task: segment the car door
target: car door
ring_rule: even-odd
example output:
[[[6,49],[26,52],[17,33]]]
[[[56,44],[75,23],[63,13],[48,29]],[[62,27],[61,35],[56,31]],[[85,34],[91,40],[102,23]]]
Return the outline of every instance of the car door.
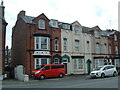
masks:
[[[109,74],[109,69],[107,65],[104,69],[105,76],[108,76]]]
[[[49,66],[45,66],[44,71],[44,75],[47,77],[51,77],[51,71],[50,64]]]
[[[107,76],[108,76],[112,75],[113,71],[113,70],[112,66],[107,66]]]

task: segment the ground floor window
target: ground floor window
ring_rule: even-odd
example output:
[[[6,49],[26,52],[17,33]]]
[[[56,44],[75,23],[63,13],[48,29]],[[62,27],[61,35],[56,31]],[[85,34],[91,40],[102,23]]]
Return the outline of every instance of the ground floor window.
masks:
[[[73,59],[73,67],[75,71],[82,70],[83,68],[83,59],[81,58],[77,58]]]
[[[95,68],[99,68],[97,67],[102,66],[104,65],[104,59],[95,59]]]
[[[59,58],[54,58],[54,64],[59,64]]]
[[[50,60],[49,58],[35,58],[35,69],[40,68],[41,65],[44,64],[49,64],[50,63],[49,59]]]
[[[120,67],[120,59],[114,59],[115,61],[115,65],[116,67]]]

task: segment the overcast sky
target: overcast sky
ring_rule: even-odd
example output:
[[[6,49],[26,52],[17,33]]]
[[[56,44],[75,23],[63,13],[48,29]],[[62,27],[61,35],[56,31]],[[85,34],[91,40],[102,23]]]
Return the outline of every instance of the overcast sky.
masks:
[[[21,10],[25,10],[26,11],[26,15],[30,16],[34,16],[36,17],[42,13],[43,13],[50,19],[56,19],[62,22],[71,23],[77,20],[80,24],[84,26],[91,27],[98,25],[102,30],[111,29],[118,29],[118,1],[120,0],[4,0],[5,12],[5,16],[6,20],[8,23],[6,37],[7,35],[6,41],[6,45],[8,45],[10,49],[11,45],[11,38],[12,28],[15,24],[17,16],[17,15]]]

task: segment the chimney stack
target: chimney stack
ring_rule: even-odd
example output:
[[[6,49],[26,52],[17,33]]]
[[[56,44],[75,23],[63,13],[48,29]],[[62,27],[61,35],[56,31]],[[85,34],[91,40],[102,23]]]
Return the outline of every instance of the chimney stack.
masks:
[[[25,16],[25,12],[26,13],[23,9],[22,11],[20,11],[17,17],[17,19],[21,18],[21,16]]]

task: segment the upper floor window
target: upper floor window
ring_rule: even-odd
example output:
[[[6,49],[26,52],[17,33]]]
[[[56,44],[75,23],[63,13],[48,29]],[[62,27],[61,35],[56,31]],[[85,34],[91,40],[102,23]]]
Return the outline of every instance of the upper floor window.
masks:
[[[50,39],[47,37],[35,37],[35,49],[48,50],[49,50],[49,45]]]
[[[55,51],[58,51],[59,48],[58,45],[59,47],[58,38],[55,38]]]
[[[45,29],[45,20],[39,20],[39,29]]]
[[[107,50],[108,52],[107,46],[105,43],[104,48],[104,53],[107,54],[108,53]]]
[[[67,38],[64,38],[63,41],[63,50],[66,51],[67,51]]]
[[[74,32],[75,34],[79,34],[79,27],[80,26],[76,25],[74,27]]]
[[[112,54],[112,50],[110,49],[112,49],[110,44],[109,46],[109,54]]]
[[[117,41],[117,35],[114,35],[114,41]]]
[[[59,58],[54,58],[54,64],[59,64]]]
[[[96,53],[99,54],[100,54],[100,45],[98,44],[96,44]]]
[[[53,20],[53,18],[50,22],[50,26],[53,27],[58,28],[58,21],[57,20]]]
[[[97,31],[95,31],[94,34],[96,38],[100,38],[100,33]]]
[[[116,44],[115,49],[115,54],[118,54],[118,46]]]
[[[69,30],[70,29],[70,25],[68,24],[62,24],[63,29],[68,29]]]
[[[79,40],[75,40],[75,44],[74,42],[75,47],[75,51],[78,52],[79,52]]]

